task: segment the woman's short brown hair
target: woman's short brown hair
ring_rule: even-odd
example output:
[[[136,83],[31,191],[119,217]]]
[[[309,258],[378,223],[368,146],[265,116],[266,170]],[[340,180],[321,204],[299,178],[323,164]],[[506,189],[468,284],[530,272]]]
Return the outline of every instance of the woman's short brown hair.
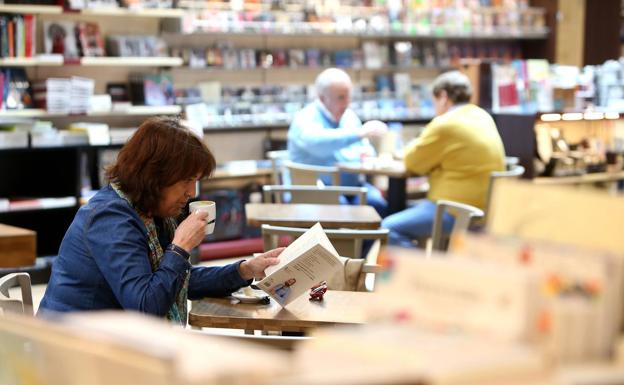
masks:
[[[472,93],[472,88],[468,77],[459,71],[450,71],[440,75],[433,81],[432,92],[435,97],[439,96],[441,91],[446,91],[448,97],[454,104],[463,103],[469,103]]]
[[[146,120],[122,148],[114,165],[107,169],[107,177],[112,182],[118,183],[121,189],[129,198],[139,210],[145,213],[153,213],[157,209],[163,188],[200,174],[202,178],[210,175],[216,166],[215,158],[203,141],[180,123],[178,119],[157,117]]]

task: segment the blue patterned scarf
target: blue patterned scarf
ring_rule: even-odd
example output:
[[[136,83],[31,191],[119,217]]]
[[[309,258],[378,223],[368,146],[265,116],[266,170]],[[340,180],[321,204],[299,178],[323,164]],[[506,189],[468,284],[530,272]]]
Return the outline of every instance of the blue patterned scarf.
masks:
[[[148,241],[150,251],[148,256],[153,273],[157,270],[164,253],[159,241],[154,218],[140,212],[129,199],[116,183],[111,183],[112,188],[122,199],[126,200],[137,213],[147,229]],[[183,285],[178,294],[175,301],[168,310],[166,318],[172,322],[185,326],[187,321],[187,301],[190,273],[186,273]],[[163,227],[168,234],[173,235],[177,224],[173,218],[164,218],[163,223]]]

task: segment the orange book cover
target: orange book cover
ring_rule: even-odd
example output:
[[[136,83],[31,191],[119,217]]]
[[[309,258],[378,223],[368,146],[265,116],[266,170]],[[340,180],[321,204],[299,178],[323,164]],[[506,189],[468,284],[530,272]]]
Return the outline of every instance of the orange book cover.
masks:
[[[8,47],[9,57],[15,57],[15,49],[14,28],[15,24],[14,20],[10,19],[9,19],[7,24],[8,38]]]

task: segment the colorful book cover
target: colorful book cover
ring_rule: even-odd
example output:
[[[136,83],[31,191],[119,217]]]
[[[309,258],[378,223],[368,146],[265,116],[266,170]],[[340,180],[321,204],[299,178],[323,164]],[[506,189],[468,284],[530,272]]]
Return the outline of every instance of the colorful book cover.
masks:
[[[36,23],[32,14],[25,14],[24,17],[25,42],[25,57],[33,57],[35,50],[35,27]]]

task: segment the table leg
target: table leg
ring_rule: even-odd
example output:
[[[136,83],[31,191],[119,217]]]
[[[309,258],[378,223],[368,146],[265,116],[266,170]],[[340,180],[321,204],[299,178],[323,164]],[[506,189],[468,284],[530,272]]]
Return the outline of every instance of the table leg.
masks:
[[[388,193],[387,197],[388,203],[388,215],[404,210],[406,207],[406,178],[389,177],[388,188]]]

